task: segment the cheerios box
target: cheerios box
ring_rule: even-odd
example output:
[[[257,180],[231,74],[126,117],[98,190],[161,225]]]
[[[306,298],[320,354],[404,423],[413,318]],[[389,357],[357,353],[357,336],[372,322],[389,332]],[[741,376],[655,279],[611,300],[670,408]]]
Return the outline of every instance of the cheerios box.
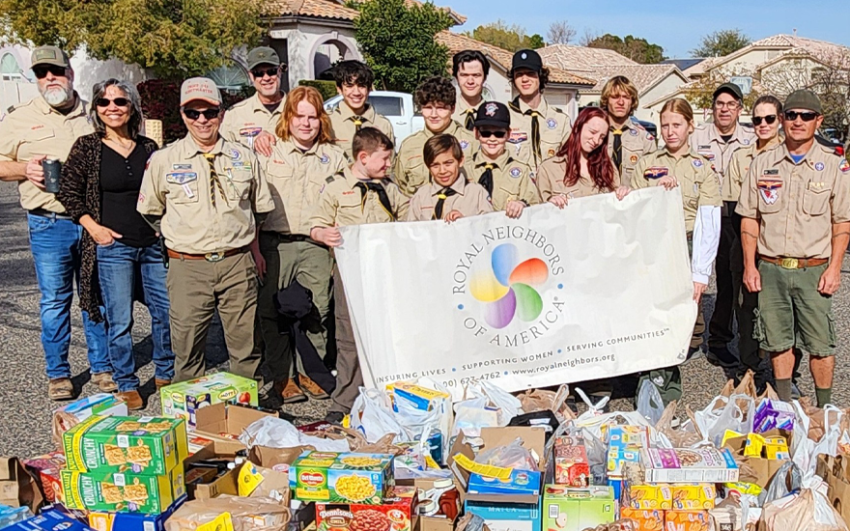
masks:
[[[258,407],[258,384],[255,380],[234,375],[229,373],[222,372],[209,375],[196,379],[165,386],[160,391],[163,416],[186,419],[189,430],[194,430],[196,425],[195,412],[199,409],[216,403],[234,403]]]
[[[64,504],[67,508],[92,511],[136,512],[146,514],[158,514],[165,511],[177,500],[185,494],[184,470],[181,463],[167,474],[156,476],[131,473],[114,473],[101,471],[87,472],[78,472],[67,470],[61,471]]]
[[[77,472],[122,473],[153,475],[166,475],[188,456],[186,423],[181,419],[154,417],[102,417],[94,416],[79,424],[63,434],[63,443],[68,470]]]
[[[325,452],[306,450],[289,467],[289,484],[294,498],[306,502],[357,503],[367,505],[380,505],[394,487],[393,456],[385,454],[345,453]]]
[[[385,499],[381,505],[324,503],[319,502],[315,504],[316,508],[315,520],[318,531],[411,531],[414,520],[414,509],[417,503],[417,489],[413,487],[395,487],[390,498]]]

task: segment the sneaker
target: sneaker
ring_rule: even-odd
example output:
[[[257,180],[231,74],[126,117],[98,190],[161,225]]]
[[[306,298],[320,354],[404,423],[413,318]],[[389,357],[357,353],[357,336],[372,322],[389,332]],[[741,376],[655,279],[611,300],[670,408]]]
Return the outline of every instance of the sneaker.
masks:
[[[168,386],[172,384],[172,380],[170,380],[155,378],[155,385],[158,392],[161,388]]]
[[[310,397],[317,400],[325,400],[330,398],[329,396],[320,386],[307,376],[303,375],[298,375],[298,386]]]
[[[142,398],[137,390],[133,390],[131,391],[115,393],[115,397],[119,398],[125,402],[128,410],[133,411],[139,410],[143,409],[143,402]]]
[[[284,382],[275,382],[274,389],[281,397],[284,404],[291,404],[304,402],[308,400],[306,396],[297,384],[294,379],[288,379]]]
[[[57,378],[49,380],[48,389],[48,397],[54,401],[64,401],[74,399],[74,387],[70,378]]]
[[[344,418],[345,418],[345,414],[341,412],[335,411],[330,411],[325,415],[324,421],[328,423],[337,425],[341,425]]]
[[[103,372],[103,373],[92,374],[91,381],[92,383],[97,386],[100,391],[106,393],[111,393],[117,391],[118,387],[113,380],[111,372]]]

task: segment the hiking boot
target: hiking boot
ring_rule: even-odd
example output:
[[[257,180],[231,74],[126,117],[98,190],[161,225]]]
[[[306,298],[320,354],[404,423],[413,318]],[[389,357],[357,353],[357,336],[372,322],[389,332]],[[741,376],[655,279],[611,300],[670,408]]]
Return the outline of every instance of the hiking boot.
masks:
[[[103,372],[103,373],[92,374],[91,381],[92,383],[97,386],[100,391],[106,393],[111,393],[117,391],[118,387],[113,380],[111,372]]]
[[[133,411],[139,410],[143,409],[143,402],[142,398],[137,390],[131,390],[133,391],[122,392],[116,393],[115,396],[125,402],[128,410]]]
[[[325,400],[330,398],[329,396],[318,384],[308,377],[304,375],[298,375],[298,383],[301,389],[310,397],[317,400]]]
[[[284,404],[290,404],[299,403],[307,401],[307,396],[302,391],[296,383],[294,379],[288,379],[284,382],[276,382],[274,386],[275,391],[281,396]]]
[[[48,386],[48,395],[51,400],[56,401],[64,401],[74,399],[74,387],[71,379],[66,377],[67,378],[58,378],[50,380]]]
[[[155,378],[155,384],[156,388],[158,391],[162,388],[168,386],[172,384],[172,380],[167,380],[163,379]]]

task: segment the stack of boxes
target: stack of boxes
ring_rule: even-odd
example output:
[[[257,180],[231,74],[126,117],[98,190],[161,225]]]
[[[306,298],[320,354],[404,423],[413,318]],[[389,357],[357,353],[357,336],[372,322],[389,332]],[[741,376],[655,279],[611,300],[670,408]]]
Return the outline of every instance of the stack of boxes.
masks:
[[[258,381],[222,372],[208,375],[204,377],[174,384],[162,388],[160,392],[163,415],[168,417],[183,418],[188,424],[188,430],[194,430],[196,425],[195,411],[204,407],[220,403],[236,403],[242,405],[254,407],[258,407]]]

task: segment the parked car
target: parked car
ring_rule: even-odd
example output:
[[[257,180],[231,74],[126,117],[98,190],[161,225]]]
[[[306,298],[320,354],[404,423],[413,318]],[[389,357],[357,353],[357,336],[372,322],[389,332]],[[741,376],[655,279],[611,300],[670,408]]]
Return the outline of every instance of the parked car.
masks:
[[[632,121],[640,125],[650,133],[657,139],[658,137],[657,131],[657,127],[655,123],[646,121],[640,120],[634,117],[630,117]]]
[[[816,133],[815,138],[817,142],[826,147],[834,149],[836,154],[840,156],[845,156],[845,149],[840,142],[835,139],[831,139],[826,137],[819,133]]]
[[[367,100],[377,113],[387,118],[392,123],[396,149],[400,146],[402,140],[425,127],[424,118],[414,110],[413,98],[411,94],[389,91],[372,91]],[[324,106],[325,110],[330,113],[342,102],[342,95],[337,95],[325,101]]]

